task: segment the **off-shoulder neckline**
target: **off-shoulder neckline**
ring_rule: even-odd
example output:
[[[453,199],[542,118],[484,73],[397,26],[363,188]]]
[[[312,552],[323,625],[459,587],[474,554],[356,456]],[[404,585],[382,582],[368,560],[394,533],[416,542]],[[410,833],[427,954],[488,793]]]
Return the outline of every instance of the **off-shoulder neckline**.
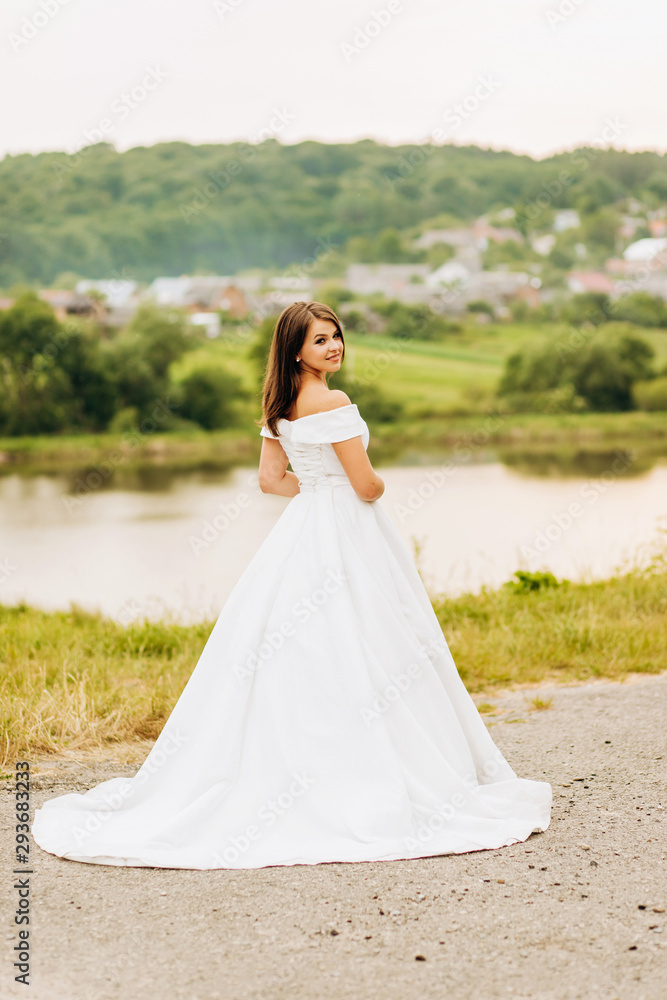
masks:
[[[293,420],[289,420],[286,418],[280,418],[280,420],[288,424],[293,424],[300,421],[314,417],[335,412],[346,408],[358,406],[354,402],[349,404],[343,404],[342,406],[329,409],[331,410],[320,411],[297,418]]]

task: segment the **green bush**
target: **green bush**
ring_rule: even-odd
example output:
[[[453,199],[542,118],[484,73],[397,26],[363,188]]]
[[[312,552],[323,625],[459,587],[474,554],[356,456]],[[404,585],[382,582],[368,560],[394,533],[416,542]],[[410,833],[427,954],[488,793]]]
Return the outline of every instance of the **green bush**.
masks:
[[[479,299],[481,300],[473,300],[467,303],[466,310],[471,313],[483,313],[493,317],[494,315],[494,307],[488,301]]]
[[[648,378],[652,374],[653,348],[647,342],[632,334],[621,334],[614,336],[599,336],[588,343],[579,351],[573,366],[572,383],[576,393],[585,399],[591,409],[601,412],[614,412],[634,409],[632,386],[635,381]]]
[[[115,374],[109,364],[109,354],[105,344],[100,341],[99,333],[94,324],[85,323],[77,327],[70,323],[65,330],[68,337],[55,361],[68,380],[72,396],[72,424],[78,428],[102,431],[106,429],[118,406],[118,386]]]
[[[646,327],[667,327],[667,306],[661,298],[645,292],[637,292],[620,297],[616,302],[613,309],[615,319]]]
[[[655,379],[635,382],[633,386],[633,395],[636,406],[640,409],[646,411],[667,411],[667,375]]]
[[[179,423],[172,411],[179,403],[172,398],[173,388],[169,368],[185,351],[198,344],[198,335],[191,330],[184,314],[145,303],[138,309],[127,329],[110,338],[90,319],[72,318],[60,324],[51,307],[32,291],[20,293],[11,308],[0,313],[0,433],[10,436],[85,431],[125,431],[146,425],[163,431],[173,429]]]
[[[553,342],[543,340],[511,355],[507,360],[498,388],[498,395],[507,398],[515,409],[524,412],[544,412],[547,404],[574,411],[585,408],[599,412],[621,412],[634,408],[633,383],[651,378],[654,352],[650,344],[635,334],[628,324],[610,323],[598,329],[587,341],[583,336],[579,345],[573,346],[566,341]]]
[[[403,339],[428,340],[440,340],[461,332],[463,328],[460,323],[448,319],[435,313],[427,305],[409,305],[396,300],[387,300],[377,296],[371,303],[373,311],[385,319],[386,323],[383,333],[387,336]]]
[[[515,580],[511,580],[502,585],[516,594],[524,594],[548,588],[555,588],[569,584],[567,580],[560,581],[550,572],[532,572],[519,570],[514,573]]]
[[[517,396],[521,394],[543,393],[557,388],[565,379],[565,357],[558,349],[557,345],[545,340],[540,340],[513,354],[507,358],[504,371],[499,384],[498,391],[499,396]]]
[[[598,326],[608,321],[613,311],[610,298],[606,293],[586,292],[572,296],[564,305],[562,311],[562,320],[577,325],[588,323]]]
[[[18,296],[12,307],[0,314],[0,396],[3,402],[0,408],[0,432],[9,435],[25,435],[81,429],[103,430],[116,408],[116,386],[105,359],[96,332],[77,320],[60,325],[51,307],[33,292],[26,292]]]
[[[122,434],[130,432],[138,428],[140,421],[139,410],[135,407],[124,407],[114,415],[107,429],[112,433],[117,434]]]
[[[237,423],[237,404],[248,396],[239,377],[221,367],[193,369],[178,386],[179,406],[179,416],[191,421],[208,430],[220,429]]]

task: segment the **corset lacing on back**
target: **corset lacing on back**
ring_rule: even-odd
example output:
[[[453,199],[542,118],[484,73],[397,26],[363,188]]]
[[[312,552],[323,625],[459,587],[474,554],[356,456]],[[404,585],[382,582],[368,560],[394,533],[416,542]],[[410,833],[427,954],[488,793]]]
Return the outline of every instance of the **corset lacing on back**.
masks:
[[[322,445],[304,445],[293,442],[286,442],[284,446],[300,485],[300,492],[311,492],[330,489],[337,486],[351,485],[346,474],[328,473],[325,468],[322,453]]]
[[[280,418],[277,436],[298,480],[301,493],[311,493],[330,490],[336,487],[346,486],[353,489],[348,477],[333,448],[334,444],[360,435],[364,448],[368,448],[369,438],[368,427],[360,415],[356,404],[349,403],[344,406],[304,416],[291,421]],[[260,434],[265,437],[275,437],[266,427],[262,427]]]

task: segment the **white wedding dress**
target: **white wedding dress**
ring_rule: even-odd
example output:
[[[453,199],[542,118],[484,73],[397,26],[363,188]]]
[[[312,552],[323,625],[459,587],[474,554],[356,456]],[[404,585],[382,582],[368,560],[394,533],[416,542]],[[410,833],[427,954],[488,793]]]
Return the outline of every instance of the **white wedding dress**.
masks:
[[[32,830],[35,841],[46,851],[71,860],[112,865],[200,869],[390,860],[493,849],[523,841],[549,826],[553,791],[549,782],[519,778],[493,742],[458,673],[410,553],[380,501],[366,502],[357,497],[331,444],[360,435],[366,448],[370,435],[355,403],[279,424],[279,439],[301,484],[228,597],[191,676],[152,750],[134,777],[109,779],[83,794],[69,794],[48,800],[36,813]]]

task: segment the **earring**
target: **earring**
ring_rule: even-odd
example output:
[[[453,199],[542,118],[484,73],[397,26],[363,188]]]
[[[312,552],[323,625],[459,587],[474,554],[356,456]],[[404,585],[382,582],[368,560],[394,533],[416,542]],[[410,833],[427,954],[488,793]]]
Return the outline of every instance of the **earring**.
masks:
[[[296,359],[297,364],[298,363],[300,362],[300,358],[298,356]]]

